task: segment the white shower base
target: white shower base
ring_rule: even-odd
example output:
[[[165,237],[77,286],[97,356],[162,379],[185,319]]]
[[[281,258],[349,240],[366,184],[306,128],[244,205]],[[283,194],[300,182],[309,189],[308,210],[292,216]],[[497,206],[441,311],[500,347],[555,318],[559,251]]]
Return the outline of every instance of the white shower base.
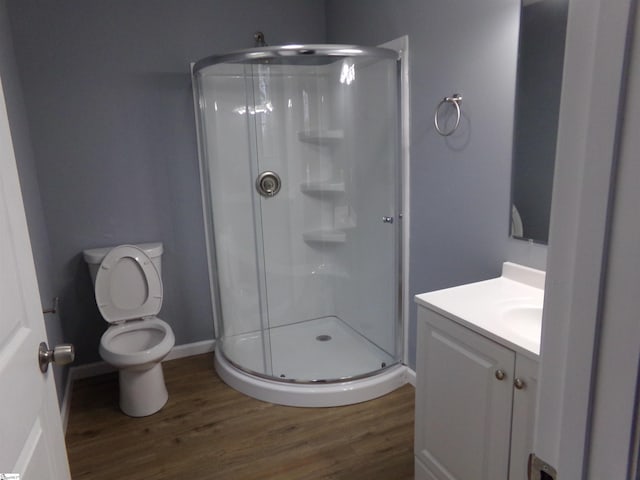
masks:
[[[224,355],[218,348],[215,358],[217,372],[226,383],[241,392],[258,399],[282,405],[316,407],[346,405],[369,400],[390,392],[407,383],[405,366],[399,365],[386,367],[393,364],[393,357],[356,332],[336,317],[327,317],[269,329],[271,356],[263,356],[263,338],[258,332],[224,339]],[[259,376],[265,372],[275,377],[281,377],[284,381],[275,381]],[[348,378],[362,376],[378,370],[382,371],[369,377],[352,380]],[[290,383],[285,380],[298,382],[329,381],[333,383]],[[331,340],[321,341],[316,337],[325,338],[329,336]],[[244,370],[258,373],[253,375]],[[240,365],[243,369],[237,368],[234,364]]]

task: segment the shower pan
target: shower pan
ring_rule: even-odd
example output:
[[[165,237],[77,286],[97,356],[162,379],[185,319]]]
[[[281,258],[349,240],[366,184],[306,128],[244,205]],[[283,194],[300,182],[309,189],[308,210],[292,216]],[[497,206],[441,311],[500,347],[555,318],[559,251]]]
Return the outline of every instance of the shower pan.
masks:
[[[192,66],[209,267],[217,337],[215,360],[217,372],[227,384],[255,398],[280,404],[300,406],[332,406],[359,402],[383,395],[406,383],[402,361],[403,336],[401,291],[402,197],[400,150],[400,61],[398,52],[382,48],[335,45],[293,45],[251,49],[202,59]]]

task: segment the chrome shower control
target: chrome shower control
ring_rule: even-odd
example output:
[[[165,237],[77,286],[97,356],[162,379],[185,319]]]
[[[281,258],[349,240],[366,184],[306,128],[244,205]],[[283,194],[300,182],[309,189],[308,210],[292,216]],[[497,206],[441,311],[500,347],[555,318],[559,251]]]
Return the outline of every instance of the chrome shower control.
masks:
[[[279,176],[274,172],[270,171],[266,171],[259,174],[256,180],[256,188],[259,194],[265,197],[271,197],[276,195],[280,191],[281,185],[281,180]]]

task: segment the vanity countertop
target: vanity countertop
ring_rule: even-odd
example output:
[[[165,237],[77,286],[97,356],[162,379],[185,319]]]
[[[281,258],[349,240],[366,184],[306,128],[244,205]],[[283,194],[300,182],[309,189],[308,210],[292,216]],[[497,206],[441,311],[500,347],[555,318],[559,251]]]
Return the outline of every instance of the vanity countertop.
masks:
[[[515,351],[535,360],[539,358],[544,290],[545,272],[505,261],[503,265],[502,276],[488,280],[421,294],[415,296],[416,303],[434,311],[491,339]]]

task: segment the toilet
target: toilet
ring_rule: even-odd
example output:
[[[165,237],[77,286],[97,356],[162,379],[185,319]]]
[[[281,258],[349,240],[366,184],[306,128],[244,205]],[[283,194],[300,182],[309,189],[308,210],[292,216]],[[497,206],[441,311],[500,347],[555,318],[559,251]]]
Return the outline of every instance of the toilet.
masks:
[[[101,338],[99,352],[102,359],[119,370],[120,408],[125,414],[134,417],[142,417],[156,413],[164,406],[168,399],[161,363],[174,345],[175,338],[171,327],[156,316],[161,308],[163,297],[161,274],[161,257],[163,249],[162,243],[147,243],[136,245],[123,245],[111,248],[100,248],[84,250],[83,255],[88,265],[94,284],[96,303],[103,318],[111,324]]]

